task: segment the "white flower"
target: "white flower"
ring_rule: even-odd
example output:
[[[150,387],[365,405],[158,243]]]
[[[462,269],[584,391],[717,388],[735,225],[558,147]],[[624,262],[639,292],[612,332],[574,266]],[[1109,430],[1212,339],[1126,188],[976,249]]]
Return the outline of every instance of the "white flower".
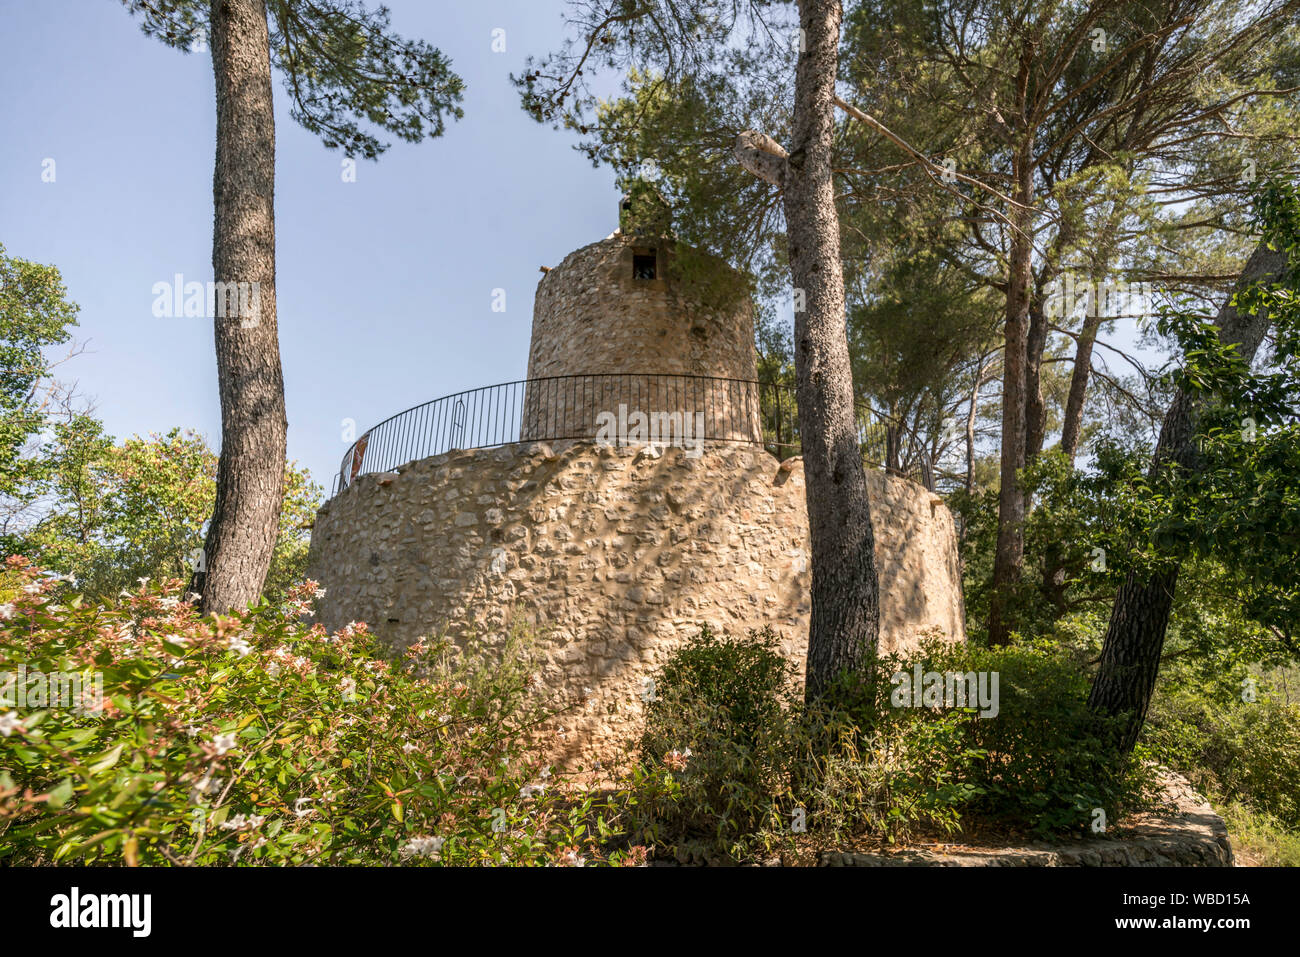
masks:
[[[220,778],[213,779],[209,773],[202,776],[194,785],[191,791],[190,800],[194,803],[199,803],[205,796],[215,794],[221,790],[224,780]]]
[[[676,771],[684,771],[687,767],[691,756],[691,752],[688,747],[685,751],[671,750],[664,757],[664,764],[670,769]]]
[[[540,773],[540,777],[545,780],[551,778],[551,770],[550,766],[546,766]]]
[[[238,636],[234,636],[229,639],[227,643],[227,649],[242,657],[246,656],[253,650],[251,645],[243,638]]]
[[[42,590],[40,583],[30,583],[23,586],[21,590],[26,594],[39,594]]]
[[[8,737],[16,730],[25,730],[24,726],[18,717],[18,712],[12,711],[7,714],[0,716],[0,736]]]
[[[236,814],[234,817],[224,822],[220,825],[222,829],[229,830],[239,830],[244,828],[255,829],[261,826],[265,820],[265,816],[253,815],[247,816],[243,814]]]
[[[278,662],[272,661],[267,668],[267,673],[272,677],[277,677],[281,672],[282,668]]]
[[[404,744],[402,746],[401,750],[405,753],[410,753],[414,751],[418,750],[418,746],[415,744],[408,741]]]
[[[218,756],[223,755],[236,746],[236,734],[232,733],[217,735],[212,744]]]
[[[345,698],[351,700],[355,695],[356,687],[356,683],[354,679],[350,677],[344,677],[340,683],[340,690]]]
[[[567,866],[581,867],[585,866],[585,858],[578,854],[576,850],[570,849],[563,854],[562,861]]]
[[[544,793],[545,789],[545,785],[535,785],[529,784],[520,788],[518,794],[519,798],[524,799],[528,799],[537,795]]]
[[[314,812],[313,810],[304,806],[313,800],[305,797],[295,800],[294,805],[294,813],[297,818],[302,818]]]
[[[142,587],[148,583],[149,579],[148,577],[143,577],[136,579]]]
[[[401,848],[400,853],[402,857],[407,858],[415,856],[422,857],[427,857],[435,861],[440,859],[441,852],[446,839],[442,837],[418,837],[410,840]]]
[[[8,620],[12,618],[15,612],[15,606],[11,603],[0,604],[0,620]]]
[[[318,587],[314,593],[314,598],[324,598],[326,594],[326,589]]]

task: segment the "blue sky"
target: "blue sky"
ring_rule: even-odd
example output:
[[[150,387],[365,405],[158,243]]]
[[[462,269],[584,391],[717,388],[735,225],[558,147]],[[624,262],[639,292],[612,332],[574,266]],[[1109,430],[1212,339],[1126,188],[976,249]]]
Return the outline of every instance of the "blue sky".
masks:
[[[439,46],[466,82],[465,116],[437,140],[394,144],[377,163],[359,162],[356,182],[344,182],[340,156],[292,121],[276,76],[278,313],[289,425],[289,452],[328,491],[348,442],[343,422],[353,420],[356,434],[405,408],[457,391],[524,377],[538,269],[616,228],[618,193],[611,170],[594,168],[573,147],[577,139],[526,118],[508,78],[529,56],[557,48],[564,34],[563,0],[496,0],[475,5],[443,0],[389,0],[394,31]],[[0,238],[11,255],[58,266],[81,313],[77,336],[89,351],[61,368],[61,377],[76,380],[110,433],[120,438],[183,426],[201,431],[216,447],[220,424],[210,320],[153,316],[155,282],[210,280],[215,109],[210,57],[173,50],[141,34],[138,23],[117,0],[0,0]],[[1122,325],[1102,338],[1133,349],[1135,331]],[[506,311],[492,311],[495,289],[506,290]],[[505,30],[506,52],[492,51],[495,29]],[[42,181],[45,160],[54,160],[55,182]],[[1103,350],[1099,356],[1119,372],[1129,371]]]
[[[350,417],[360,431],[398,411],[440,395],[525,376],[533,297],[541,265],[555,265],[568,252],[615,229],[618,194],[610,170],[596,170],[572,147],[575,139],[525,117],[508,77],[527,57],[556,47],[563,34],[562,3],[525,0],[461,3],[448,0],[388,0],[394,31],[439,46],[466,82],[465,116],[437,140],[395,145],[375,163],[359,162],[356,183],[343,183],[340,157],[291,120],[278,76],[275,80],[277,136],[277,296],[289,426],[289,453],[327,487],[345,449],[341,422]],[[58,266],[81,313],[77,336],[90,350],[60,370],[92,399],[109,432],[120,437],[191,426],[217,443],[220,427],[211,323],[207,319],[154,318],[152,285],[180,273],[188,280],[210,280],[215,107],[210,57],[185,55],[144,36],[124,6],[112,0],[0,0],[0,238],[11,255]],[[506,53],[491,51],[494,28],[505,29]],[[506,289],[506,311],[491,311],[495,288]],[[41,182],[45,159],[54,159],[55,182]]]

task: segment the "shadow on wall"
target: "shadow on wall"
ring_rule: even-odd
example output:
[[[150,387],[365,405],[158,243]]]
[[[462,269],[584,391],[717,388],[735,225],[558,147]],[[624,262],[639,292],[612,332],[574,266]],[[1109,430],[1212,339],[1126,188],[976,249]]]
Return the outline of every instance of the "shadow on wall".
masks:
[[[538,630],[545,661],[541,677],[548,688],[575,702],[591,692],[580,712],[558,719],[548,750],[555,761],[605,760],[639,729],[644,680],[704,624],[734,635],[771,624],[802,673],[808,617],[808,554],[802,466],[746,446],[715,446],[694,459],[678,448],[659,451],[602,448],[586,442],[550,447],[542,443],[454,453],[410,463],[397,474],[365,476],[320,511],[313,536],[309,573],[327,588],[318,613],[328,628],[365,619],[385,642],[401,647],[427,634],[500,636],[517,617]],[[892,650],[933,627],[962,638],[955,538],[950,515],[934,495],[903,480],[870,473],[882,594],[882,648]]]

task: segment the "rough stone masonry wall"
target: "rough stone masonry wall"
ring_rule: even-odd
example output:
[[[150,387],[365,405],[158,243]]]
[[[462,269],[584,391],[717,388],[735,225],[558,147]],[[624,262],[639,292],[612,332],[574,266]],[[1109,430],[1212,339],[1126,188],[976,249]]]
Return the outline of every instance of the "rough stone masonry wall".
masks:
[[[540,281],[536,292],[527,378],[549,380],[531,384],[525,399],[522,438],[594,437],[599,412],[617,412],[620,402],[641,413],[705,413],[710,438],[751,441],[760,439],[756,388],[739,384],[757,379],[752,313],[747,300],[730,309],[707,309],[681,282],[670,277],[675,245],[669,240],[641,243],[618,233],[572,252]],[[655,254],[656,279],[635,279],[632,261],[638,252]],[[738,380],[731,384],[695,378]]]
[[[590,693],[580,713],[565,717],[551,753],[554,760],[572,765],[608,761],[638,730],[644,679],[703,624],[736,635],[771,624],[802,671],[809,609],[808,554],[802,466],[751,447],[715,446],[694,459],[675,447],[663,450],[529,443],[488,450],[456,452],[417,461],[394,473],[363,476],[319,511],[312,538],[309,574],[327,588],[317,613],[330,629],[363,620],[394,647],[437,632],[499,640],[515,620],[538,626],[544,655],[543,682],[572,701]],[[881,645],[886,652],[911,646],[927,631],[965,638],[956,539],[951,515],[938,497],[914,484],[873,470],[868,472],[881,590]]]

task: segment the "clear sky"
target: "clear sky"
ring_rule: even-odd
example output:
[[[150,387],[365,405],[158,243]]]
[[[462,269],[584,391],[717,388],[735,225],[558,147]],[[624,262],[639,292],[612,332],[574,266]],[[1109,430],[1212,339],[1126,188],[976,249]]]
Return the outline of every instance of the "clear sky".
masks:
[[[460,390],[525,377],[533,296],[541,265],[555,265],[566,253],[615,229],[618,194],[610,170],[597,170],[572,147],[576,139],[528,119],[508,78],[528,56],[555,48],[563,34],[561,0],[388,0],[394,31],[440,47],[466,82],[465,117],[438,139],[414,145],[397,142],[375,163],[359,161],[356,183],[342,181],[341,158],[290,119],[280,79],[275,77],[277,273],[279,328],[287,397],[289,453],[327,489],[346,447],[341,423],[350,417],[360,431],[409,406]],[[114,0],[0,0],[0,238],[10,255],[58,266],[81,313],[77,336],[90,350],[60,370],[92,399],[109,432],[120,438],[183,426],[203,432],[215,448],[221,432],[210,320],[154,317],[152,286],[179,273],[187,280],[210,281],[215,110],[212,70],[208,54],[183,54],[144,36],[124,6]],[[492,52],[493,29],[505,29],[506,52]],[[506,311],[492,311],[493,289],[506,290]],[[54,159],[55,182],[42,182],[44,160]]]

